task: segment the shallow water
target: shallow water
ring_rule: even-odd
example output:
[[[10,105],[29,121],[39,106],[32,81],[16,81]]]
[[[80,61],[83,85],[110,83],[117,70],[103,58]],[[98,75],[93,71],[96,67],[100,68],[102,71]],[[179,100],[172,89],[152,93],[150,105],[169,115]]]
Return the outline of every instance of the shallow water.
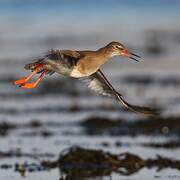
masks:
[[[0,107],[1,112],[0,119],[1,124],[0,149],[1,158],[0,165],[0,179],[24,179],[24,176],[29,179],[58,179],[63,176],[66,179],[73,179],[70,175],[64,172],[58,167],[48,169],[41,165],[41,161],[56,161],[61,153],[66,149],[76,145],[84,148],[101,150],[115,154],[119,154],[125,152],[131,153],[145,159],[154,158],[158,155],[175,160],[180,160],[179,156],[180,150],[179,141],[179,121],[172,118],[170,121],[162,121],[154,127],[154,122],[158,120],[152,118],[148,126],[153,125],[151,131],[146,125],[140,125],[145,119],[138,115],[127,111],[115,101],[105,97],[97,96],[89,91],[85,86],[79,82],[72,80],[67,81],[65,77],[58,78],[48,77],[36,90],[23,90],[12,85],[12,81],[21,75],[16,74],[16,70],[12,70],[9,78],[2,72],[0,95],[1,102]],[[146,72],[146,76],[141,76],[145,69],[137,73],[137,68],[129,74],[126,70],[132,68],[128,66],[119,73],[119,69],[111,65],[103,70],[114,74],[107,75],[111,80],[117,89],[123,89],[122,93],[133,103],[146,104],[162,108],[161,117],[179,116],[180,109],[179,102],[180,97],[179,92],[179,85],[180,77],[178,71],[170,71],[164,76],[165,71],[158,72],[155,68],[154,72]],[[149,179],[179,179],[179,170],[175,168],[163,168],[160,171],[156,165],[151,168],[145,167],[129,175],[124,175],[113,171],[108,175],[104,175],[100,173],[98,177],[93,176],[89,177],[80,175],[79,179]],[[123,123],[113,125],[112,123],[105,125],[106,119],[102,118],[107,118],[114,123],[122,120]],[[8,69],[12,68],[11,64],[5,66]],[[100,122],[96,122],[97,117],[101,117]],[[178,124],[171,126],[175,120]],[[163,143],[170,143],[169,145],[163,145]],[[131,123],[135,123],[132,127]],[[171,143],[173,140],[175,145]],[[3,63],[1,67],[3,70]]]

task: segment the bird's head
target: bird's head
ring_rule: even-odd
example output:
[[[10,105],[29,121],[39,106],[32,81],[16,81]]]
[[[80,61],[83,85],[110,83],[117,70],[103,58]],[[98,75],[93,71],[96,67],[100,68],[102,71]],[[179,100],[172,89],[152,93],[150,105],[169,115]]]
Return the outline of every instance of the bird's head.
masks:
[[[108,51],[109,52],[111,57],[118,56],[122,56],[127,57],[134,60],[139,62],[140,61],[136,58],[141,58],[141,57],[133,53],[128,51],[128,50],[125,46],[118,42],[114,42],[114,41],[110,43],[106,46],[106,47]]]

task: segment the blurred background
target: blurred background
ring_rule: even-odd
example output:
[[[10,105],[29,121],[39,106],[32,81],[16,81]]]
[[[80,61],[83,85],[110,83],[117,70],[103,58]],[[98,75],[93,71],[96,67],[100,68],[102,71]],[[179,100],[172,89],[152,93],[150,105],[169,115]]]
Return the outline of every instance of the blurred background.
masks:
[[[154,157],[159,153],[171,158],[179,158],[180,152],[179,146],[173,150],[150,148],[139,145],[145,142],[153,143],[156,139],[158,144],[176,139],[179,144],[179,128],[180,124],[177,120],[174,126],[175,130],[169,128],[169,123],[173,124],[173,118],[178,119],[180,114],[180,21],[180,0],[153,0],[149,1],[139,0],[110,0],[103,0],[99,1],[91,0],[25,0],[0,0],[0,111],[0,152],[20,152],[34,154],[40,159],[56,159],[63,150],[74,145],[89,148],[100,149],[114,153],[120,153],[126,151],[135,153],[143,158]],[[152,134],[146,135],[140,131],[133,131],[137,136],[133,138],[127,124],[138,121],[146,121],[143,117],[127,111],[114,100],[106,97],[98,96],[89,90],[81,83],[63,76],[55,75],[48,77],[34,90],[25,90],[12,85],[12,81],[28,74],[23,68],[26,63],[31,62],[32,58],[38,56],[52,48],[81,50],[88,49],[95,50],[114,40],[120,42],[144,58],[140,64],[124,58],[114,58],[102,67],[103,71],[112,83],[126,98],[130,102],[137,104],[144,104],[162,109],[161,118],[170,118],[166,125],[161,122],[157,129],[153,129]],[[13,155],[0,161],[1,166],[9,162],[13,167],[6,170],[0,168],[0,178],[12,179],[12,177],[19,179],[20,175],[13,168],[15,164],[31,163],[38,161],[27,156],[19,158]],[[180,172],[171,169],[161,172],[146,169],[135,174],[130,178],[149,177],[153,179],[156,175],[164,179],[170,174],[176,175]],[[49,172],[45,171],[27,174],[29,179],[58,179],[62,172],[57,168]],[[127,123],[124,129],[116,126],[107,132],[95,128],[100,120],[109,122],[122,121]],[[118,174],[110,175],[112,179],[127,178]],[[87,129],[91,121],[95,123],[92,129]],[[109,175],[98,179],[109,179]],[[116,147],[117,140],[122,145]],[[47,153],[52,154],[53,157],[46,156]],[[42,158],[37,155],[44,153]]]

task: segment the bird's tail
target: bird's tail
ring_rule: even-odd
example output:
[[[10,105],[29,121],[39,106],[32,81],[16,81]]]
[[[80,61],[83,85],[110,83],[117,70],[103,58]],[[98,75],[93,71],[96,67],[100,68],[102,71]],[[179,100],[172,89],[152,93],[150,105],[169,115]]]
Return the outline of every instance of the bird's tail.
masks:
[[[130,104],[126,101],[124,99],[122,96],[123,95],[118,94],[117,99],[118,97],[118,99],[124,106],[132,111],[143,114],[149,116],[154,116],[159,115],[159,110],[154,108],[147,107],[141,106],[132,105]]]

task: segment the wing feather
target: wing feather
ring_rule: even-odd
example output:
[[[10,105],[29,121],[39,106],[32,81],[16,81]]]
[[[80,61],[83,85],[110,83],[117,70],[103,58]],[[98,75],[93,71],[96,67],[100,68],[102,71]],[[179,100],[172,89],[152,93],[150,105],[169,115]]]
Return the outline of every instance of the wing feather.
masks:
[[[82,58],[82,54],[79,53],[79,52],[71,50],[58,50],[60,49],[55,50],[51,49],[53,50],[48,51],[48,54],[47,52],[46,58],[53,60],[61,60],[59,61],[63,62],[71,67],[71,66],[75,66],[80,58]]]
[[[120,102],[127,108],[137,113],[141,113],[145,115],[157,115],[158,113],[157,109],[149,108],[151,107],[138,106],[132,105],[127,102],[119,92],[117,92],[111,84],[104,75],[100,69],[99,70],[90,76],[84,79],[83,79],[91,90],[95,91],[96,93],[112,97],[114,97]]]
[[[80,58],[84,56],[83,55],[77,51],[68,50],[52,49],[50,50],[42,55],[42,56],[35,58],[34,58],[32,63],[26,64],[24,68],[27,70],[31,70],[33,71],[36,67],[37,65],[41,63],[42,64],[46,64],[46,61],[50,60],[51,61],[62,62],[60,63],[67,65],[70,69],[73,66],[75,66]],[[51,74],[55,72],[54,71],[50,71],[49,69],[49,73]],[[38,73],[39,73],[42,71],[40,70]]]

